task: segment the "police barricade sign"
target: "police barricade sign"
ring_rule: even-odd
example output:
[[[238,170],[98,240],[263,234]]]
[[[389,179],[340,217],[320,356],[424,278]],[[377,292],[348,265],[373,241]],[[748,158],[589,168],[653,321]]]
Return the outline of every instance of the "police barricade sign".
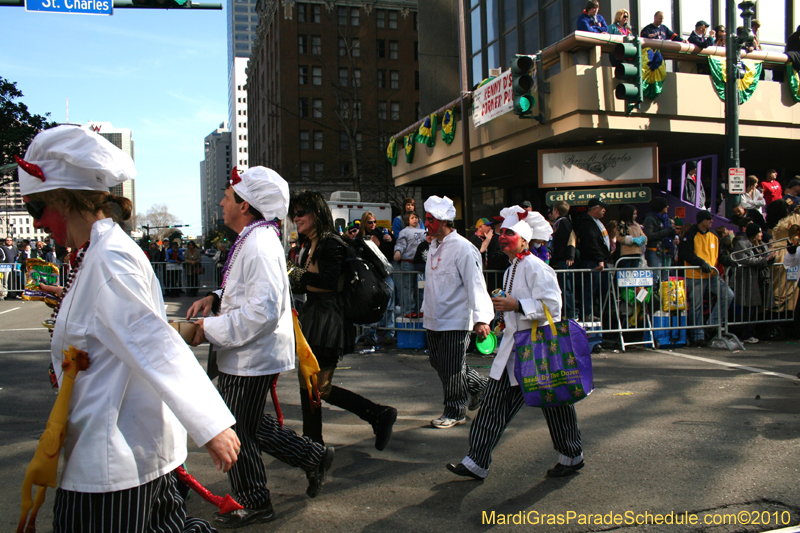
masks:
[[[800,276],[800,266],[795,266],[788,269],[787,270],[786,277],[787,281],[797,281]]]
[[[618,287],[653,287],[653,273],[649,270],[626,270],[617,272]]]

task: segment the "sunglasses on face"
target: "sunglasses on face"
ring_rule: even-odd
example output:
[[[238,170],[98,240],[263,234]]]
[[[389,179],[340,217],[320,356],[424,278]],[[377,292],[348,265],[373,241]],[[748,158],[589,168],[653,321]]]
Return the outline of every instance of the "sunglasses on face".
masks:
[[[370,221],[366,221],[365,224],[372,225],[378,223],[374,220]]]
[[[500,235],[504,236],[511,237],[515,236],[516,234],[514,231],[507,228],[504,228],[500,230]]]
[[[358,229],[350,229],[352,230],[348,231],[348,234],[352,235],[356,235],[359,231]]]
[[[300,209],[295,211],[293,218],[297,218],[305,216],[309,211]]]
[[[25,207],[27,211],[31,216],[35,220],[39,220],[43,215],[43,211],[45,207],[44,202],[38,201],[33,201],[25,203]]]

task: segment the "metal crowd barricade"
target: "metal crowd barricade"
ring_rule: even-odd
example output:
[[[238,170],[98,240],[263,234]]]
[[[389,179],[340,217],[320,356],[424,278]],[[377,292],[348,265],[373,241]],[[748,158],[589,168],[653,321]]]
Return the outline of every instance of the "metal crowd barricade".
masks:
[[[198,295],[201,296],[207,292],[217,290],[221,285],[221,269],[216,267],[215,263],[207,263],[201,264],[201,270],[197,273],[193,273],[188,270],[189,267],[181,264],[177,270],[169,267],[175,263],[161,262],[153,262],[151,264],[158,280],[164,292],[171,291],[179,291],[184,292],[196,290]]]
[[[796,305],[800,292],[797,285],[798,275],[798,266],[787,270],[781,263],[764,267],[734,266],[726,269],[726,281],[736,296],[729,320],[726,324],[726,328],[736,329],[757,324],[768,324],[767,339],[778,340],[784,337],[784,327],[793,321],[796,310]]]

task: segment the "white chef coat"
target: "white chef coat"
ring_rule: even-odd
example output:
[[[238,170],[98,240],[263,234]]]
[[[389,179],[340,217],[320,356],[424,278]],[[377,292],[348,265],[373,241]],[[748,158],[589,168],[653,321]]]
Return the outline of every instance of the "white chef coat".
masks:
[[[241,248],[230,266],[218,316],[206,318],[203,323],[206,338],[217,348],[217,363],[220,371],[229,375],[244,376],[258,376],[275,374],[294,369],[295,363],[294,334],[289,283],[283,249],[273,227],[261,226],[253,228],[241,244]]]
[[[479,250],[465,238],[453,230],[440,242],[435,239],[431,242],[426,263],[424,300],[421,309],[424,313],[423,324],[425,329],[436,331],[472,330],[476,322],[489,324],[494,316],[494,308],[487,290],[482,270],[482,260]]]
[[[60,486],[64,490],[94,493],[119,491],[142,485],[170,472],[182,464],[187,456],[187,430],[199,447],[236,422],[188,346],[167,322],[160,286],[145,254],[110,218],[93,223],[88,249],[59,310],[51,347],[52,362],[61,385],[63,353],[72,346],[89,354],[90,368],[77,374],[72,392],[65,444],[65,461]]]
[[[784,256],[783,263],[784,266],[787,270],[799,265],[800,265],[800,248],[798,251],[793,254],[788,253]]]
[[[496,380],[500,379],[504,370],[507,371],[511,386],[518,385],[514,373],[516,357],[512,354],[514,345],[514,333],[523,330],[531,331],[533,320],[538,320],[538,327],[547,325],[547,318],[544,312],[542,303],[546,304],[555,323],[561,320],[562,298],[556,275],[552,268],[532,254],[524,257],[521,261],[516,257],[504,274],[503,287],[506,287],[514,265],[518,263],[510,293],[511,296],[521,303],[524,315],[514,311],[508,311],[503,314],[505,325],[502,339],[490,371],[490,377]]]

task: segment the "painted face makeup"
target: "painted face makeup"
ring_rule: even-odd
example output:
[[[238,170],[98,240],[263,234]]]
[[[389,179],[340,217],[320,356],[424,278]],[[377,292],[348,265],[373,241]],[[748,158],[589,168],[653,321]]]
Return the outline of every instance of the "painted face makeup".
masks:
[[[442,221],[434,218],[430,213],[425,213],[425,222],[426,228],[431,235],[435,234],[441,229]]]
[[[507,228],[503,228],[500,232],[499,241],[501,245],[504,252],[512,252],[516,253],[520,243],[520,237],[514,231]]]
[[[40,229],[50,234],[51,238],[58,244],[62,246],[67,246],[67,225],[66,216],[58,211],[46,205],[43,210],[40,218],[34,220],[33,224],[35,229]],[[77,243],[78,247],[84,243]]]

